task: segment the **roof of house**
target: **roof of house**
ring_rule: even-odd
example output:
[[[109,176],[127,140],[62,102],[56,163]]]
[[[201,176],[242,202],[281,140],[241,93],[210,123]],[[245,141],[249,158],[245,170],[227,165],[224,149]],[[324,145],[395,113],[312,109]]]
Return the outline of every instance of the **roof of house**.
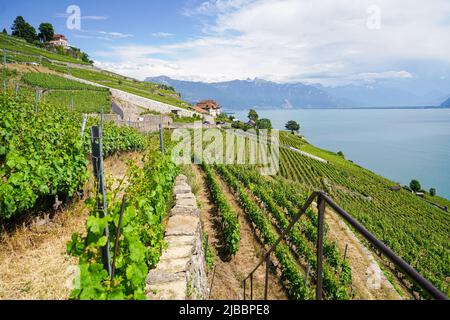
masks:
[[[198,106],[194,106],[193,109],[198,112],[201,113],[207,113],[209,112],[204,109]]]
[[[68,40],[67,39],[64,35],[60,34],[54,34],[53,36],[53,40],[62,40],[60,39],[64,40]]]
[[[216,101],[212,100],[204,100],[197,103],[197,106],[201,108],[216,109],[220,109],[220,106]]]

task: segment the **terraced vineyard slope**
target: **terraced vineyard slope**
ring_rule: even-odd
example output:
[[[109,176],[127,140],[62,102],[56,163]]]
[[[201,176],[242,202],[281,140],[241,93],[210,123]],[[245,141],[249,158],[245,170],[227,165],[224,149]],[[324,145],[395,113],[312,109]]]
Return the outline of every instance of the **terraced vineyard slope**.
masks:
[[[374,234],[445,293],[449,295],[450,255],[448,236],[450,232],[450,221],[448,217],[448,213],[430,204],[406,190],[393,191],[389,188],[397,184],[384,178],[345,159],[334,153],[314,147],[301,138],[288,133],[281,133],[281,139],[282,143],[325,159],[329,163],[322,163],[285,148],[280,149],[281,159],[279,175],[292,180],[297,181],[307,189],[321,189],[325,191],[342,207]]]

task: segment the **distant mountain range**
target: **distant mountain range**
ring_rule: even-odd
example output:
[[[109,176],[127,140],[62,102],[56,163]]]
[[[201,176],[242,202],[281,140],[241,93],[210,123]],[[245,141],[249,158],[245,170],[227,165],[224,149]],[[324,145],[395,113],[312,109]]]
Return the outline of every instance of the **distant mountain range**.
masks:
[[[288,109],[299,108],[336,108],[377,107],[415,106],[438,106],[444,98],[442,92],[432,92],[425,96],[418,96],[409,91],[382,84],[360,85],[349,85],[337,87],[326,87],[319,84],[287,83],[277,83],[257,78],[244,80],[236,80],[212,83],[177,80],[164,76],[146,78],[146,81],[168,85],[173,87],[181,94],[183,99],[191,103],[195,103],[204,99],[213,99],[217,101],[225,108],[230,110],[254,107],[261,108],[284,108]]]
[[[441,107],[450,108],[450,97],[440,105]]]

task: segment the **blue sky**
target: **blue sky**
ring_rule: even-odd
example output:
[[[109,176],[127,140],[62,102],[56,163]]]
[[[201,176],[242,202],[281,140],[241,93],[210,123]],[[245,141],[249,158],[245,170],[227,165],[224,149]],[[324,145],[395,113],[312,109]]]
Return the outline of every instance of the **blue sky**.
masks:
[[[45,21],[53,24],[57,32],[65,34],[73,45],[79,47],[88,52],[94,52],[108,49],[115,45],[125,45],[138,43],[143,44],[157,44],[168,43],[185,39],[201,31],[201,24],[193,23],[192,19],[182,13],[188,8],[196,5],[196,1],[177,1],[173,0],[157,1],[113,1],[86,1],[42,0],[38,2],[22,1],[7,1],[1,0],[0,9],[0,27],[7,27],[9,32],[12,22],[17,15],[21,15],[29,22],[37,28],[40,22]],[[80,7],[82,19],[81,30],[69,30],[66,26],[66,18],[62,16],[66,13],[66,9],[73,4]],[[115,36],[101,33],[121,33]]]
[[[35,26],[44,20],[53,23],[57,32],[65,34],[71,43],[89,53],[98,66],[141,79],[162,74],[181,79],[211,81],[252,78],[257,77],[280,82],[298,81],[328,85],[338,85],[352,83],[369,86],[379,83],[387,83],[423,93],[436,90],[450,95],[450,0],[319,0],[184,0],[146,1],[140,0],[118,1],[67,1],[61,0],[19,1],[0,0],[0,27],[10,27],[14,18],[19,14]],[[66,9],[73,4],[81,9],[81,30],[68,30]]]

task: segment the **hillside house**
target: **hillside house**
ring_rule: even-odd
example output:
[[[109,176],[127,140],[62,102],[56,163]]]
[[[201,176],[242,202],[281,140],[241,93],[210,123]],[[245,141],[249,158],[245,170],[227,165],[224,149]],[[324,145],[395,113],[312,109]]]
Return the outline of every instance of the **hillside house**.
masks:
[[[192,108],[196,111],[202,114],[206,114],[215,117],[221,114],[221,107],[216,101],[212,100],[204,100],[199,102]]]
[[[69,44],[68,40],[64,35],[60,34],[54,34],[53,39],[48,43],[53,46],[61,46],[67,49],[68,47],[69,49]]]

